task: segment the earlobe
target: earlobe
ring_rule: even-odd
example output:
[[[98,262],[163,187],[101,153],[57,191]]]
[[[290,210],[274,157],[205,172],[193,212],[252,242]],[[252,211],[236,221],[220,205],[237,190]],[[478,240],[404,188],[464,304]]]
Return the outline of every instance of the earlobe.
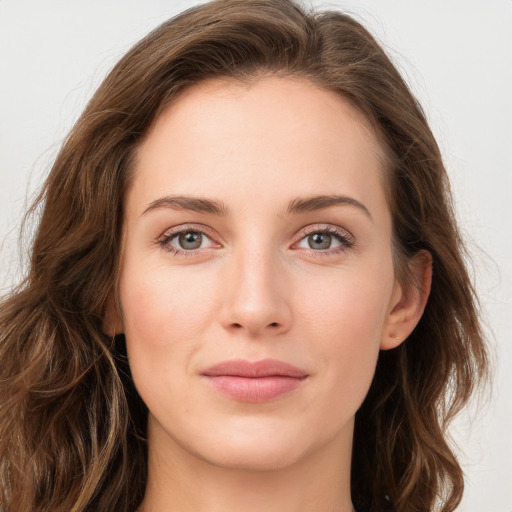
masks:
[[[430,293],[432,278],[432,256],[428,251],[424,250],[416,254],[410,263],[410,270],[411,278],[409,282],[402,285],[396,283],[389,311],[383,331],[380,348],[383,350],[388,350],[396,347],[402,343],[411,333],[418,323],[422,316]]]
[[[120,334],[124,331],[124,327],[121,315],[120,314],[113,294],[110,294],[105,304],[103,316],[102,329],[104,333],[110,337],[114,337],[116,334]]]

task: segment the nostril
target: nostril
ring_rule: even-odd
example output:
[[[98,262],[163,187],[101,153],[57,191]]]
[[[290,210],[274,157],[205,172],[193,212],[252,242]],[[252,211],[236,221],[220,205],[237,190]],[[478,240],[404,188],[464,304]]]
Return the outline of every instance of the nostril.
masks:
[[[244,329],[245,328],[244,324],[238,323],[239,322],[234,322],[231,324],[232,328],[240,329]],[[280,324],[277,322],[274,322],[267,324],[267,327],[270,327],[274,328],[279,327]]]

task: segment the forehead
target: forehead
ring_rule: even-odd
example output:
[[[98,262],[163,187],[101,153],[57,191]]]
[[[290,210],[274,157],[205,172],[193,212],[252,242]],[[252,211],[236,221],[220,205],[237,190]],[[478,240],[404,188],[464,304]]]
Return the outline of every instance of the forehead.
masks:
[[[384,153],[370,124],[346,98],[304,80],[292,78],[262,77],[247,84],[224,80],[209,80],[186,89],[159,115],[137,150],[134,183],[139,200],[150,202],[158,191],[176,194],[213,194],[226,201],[252,193],[264,194],[260,199],[279,196],[278,191],[297,196],[317,194],[342,193],[355,195],[362,200],[370,200],[369,196],[382,195]]]

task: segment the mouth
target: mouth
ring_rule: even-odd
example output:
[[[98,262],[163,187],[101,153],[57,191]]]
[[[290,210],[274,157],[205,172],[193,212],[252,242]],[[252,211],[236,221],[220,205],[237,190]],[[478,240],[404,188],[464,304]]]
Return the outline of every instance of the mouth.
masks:
[[[266,359],[254,362],[242,360],[232,360],[223,362],[213,366],[202,373],[214,389],[224,395],[237,401],[254,403],[270,401],[295,390],[300,387],[309,375],[307,372],[287,363],[278,360]]]

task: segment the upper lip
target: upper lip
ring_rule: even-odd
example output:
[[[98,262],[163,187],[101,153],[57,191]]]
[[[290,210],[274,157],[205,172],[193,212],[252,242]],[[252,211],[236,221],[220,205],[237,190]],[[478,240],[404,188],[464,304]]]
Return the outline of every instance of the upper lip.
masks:
[[[288,363],[272,359],[266,359],[252,362],[245,360],[230,360],[219,363],[201,373],[206,376],[235,376],[251,378],[256,378],[274,376],[282,376],[296,378],[304,378],[308,376],[308,373]]]

